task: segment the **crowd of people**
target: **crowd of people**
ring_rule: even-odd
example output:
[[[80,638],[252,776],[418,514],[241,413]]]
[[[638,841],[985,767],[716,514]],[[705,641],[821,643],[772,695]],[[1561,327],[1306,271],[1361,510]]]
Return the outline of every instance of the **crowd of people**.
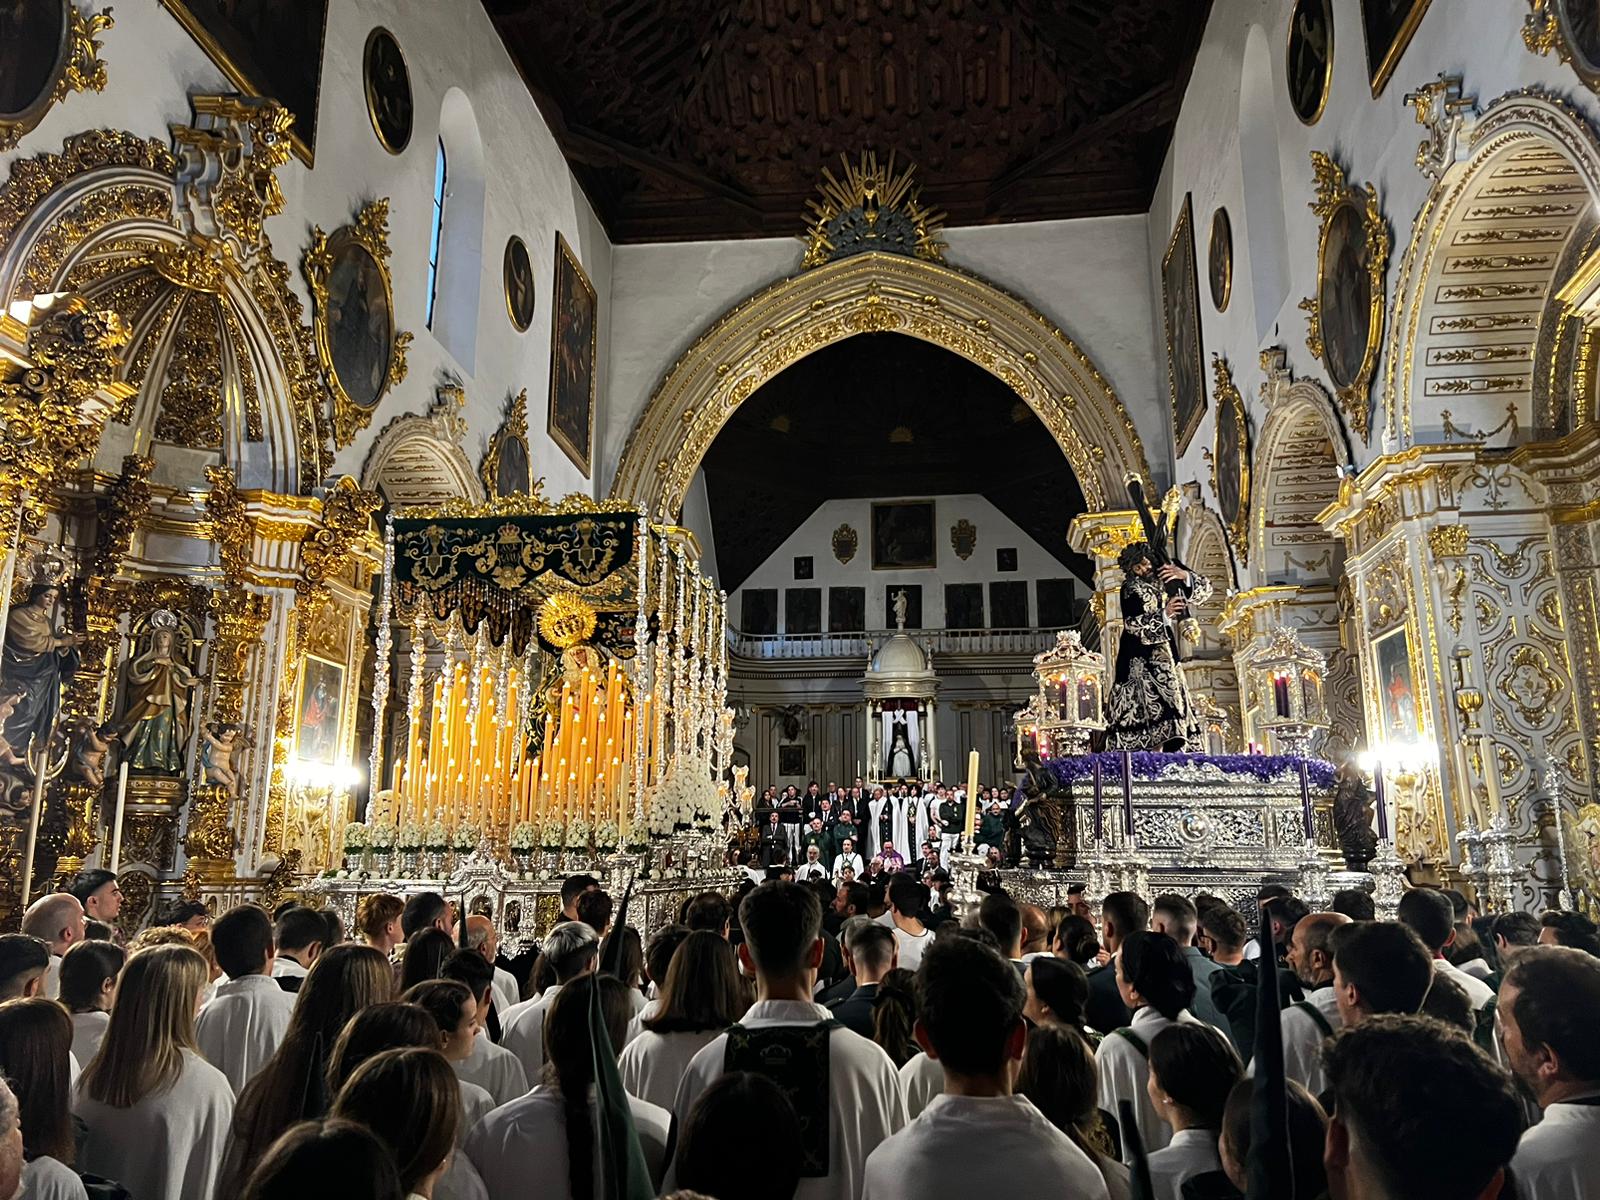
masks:
[[[433,893],[365,896],[349,934],[336,914],[288,903],[274,914],[247,904],[217,915],[180,900],[123,947],[113,933],[120,900],[114,875],[93,871],[28,907],[19,932],[0,941],[0,1199],[297,1200],[322,1194],[357,1200],[592,1200],[663,1195],[731,1200],[920,1200],[1001,1190],[1018,1197],[1300,1200],[1592,1200],[1600,1196],[1600,937],[1579,912],[1478,914],[1461,893],[1420,887],[1405,893],[1396,922],[1376,920],[1366,893],[1342,892],[1326,913],[1269,883],[1246,914],[1215,896],[1117,894],[1048,912],[995,889],[961,922],[914,871],[897,871],[880,891],[859,880],[793,879],[774,877],[692,897],[647,939],[593,877],[565,880],[559,919],[535,951],[504,955],[492,922]]]

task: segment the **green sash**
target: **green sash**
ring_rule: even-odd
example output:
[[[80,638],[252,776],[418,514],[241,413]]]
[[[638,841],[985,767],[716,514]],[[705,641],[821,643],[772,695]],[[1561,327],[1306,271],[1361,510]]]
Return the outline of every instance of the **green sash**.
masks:
[[[1123,1027],[1114,1031],[1114,1035],[1122,1037],[1130,1043],[1144,1058],[1148,1058],[1148,1047],[1145,1041],[1128,1027]]]

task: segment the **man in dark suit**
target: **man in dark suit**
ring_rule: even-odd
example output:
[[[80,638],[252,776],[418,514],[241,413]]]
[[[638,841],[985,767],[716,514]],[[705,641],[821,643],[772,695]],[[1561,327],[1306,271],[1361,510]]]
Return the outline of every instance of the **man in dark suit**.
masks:
[[[873,1031],[873,1011],[880,981],[894,966],[896,959],[896,942],[891,928],[872,922],[851,925],[847,935],[847,945],[855,989],[844,999],[833,1004],[831,1010],[833,1017],[846,1027],[870,1039]]]
[[[1101,911],[1101,943],[1112,956],[1110,961],[1088,973],[1089,997],[1086,1007],[1086,1020],[1094,1030],[1108,1034],[1129,1024],[1133,1016],[1123,1000],[1117,982],[1117,953],[1123,941],[1131,933],[1147,930],[1149,921],[1149,907],[1143,899],[1133,892],[1114,892],[1105,897]]]

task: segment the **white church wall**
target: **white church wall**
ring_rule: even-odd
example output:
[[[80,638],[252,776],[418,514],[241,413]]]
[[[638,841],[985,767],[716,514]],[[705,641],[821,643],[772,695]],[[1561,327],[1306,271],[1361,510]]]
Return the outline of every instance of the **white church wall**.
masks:
[[[1166,425],[1161,359],[1152,359],[1148,348],[1156,334],[1156,311],[1141,269],[1147,238],[1145,216],[1132,216],[956,228],[945,231],[948,262],[986,278],[1032,304],[1071,337],[1107,377],[1135,420],[1153,463],[1161,462]],[[615,328],[626,332],[613,342],[603,451],[607,486],[616,469],[627,435],[668,370],[709,325],[741,299],[798,271],[804,244],[797,237],[615,247],[612,303]],[[937,207],[937,194],[925,194],[924,200]]]
[[[1529,53],[1520,38],[1527,5],[1499,0],[1433,0],[1380,97],[1370,94],[1359,0],[1334,0],[1334,66],[1327,107],[1316,125],[1303,125],[1290,109],[1284,76],[1284,56],[1291,5],[1283,0],[1215,0],[1149,218],[1148,277],[1157,306],[1152,346],[1164,404],[1166,348],[1159,308],[1161,261],[1186,193],[1193,194],[1202,335],[1209,389],[1212,353],[1229,358],[1256,431],[1261,423],[1259,350],[1282,344],[1294,375],[1328,382],[1321,365],[1306,348],[1306,321],[1298,302],[1315,293],[1319,225],[1309,206],[1315,195],[1310,150],[1329,152],[1357,186],[1372,182],[1394,236],[1385,298],[1392,302],[1402,255],[1429,184],[1413,161],[1424,132],[1404,100],[1406,93],[1446,72],[1464,76],[1464,91],[1484,106],[1507,92],[1538,85],[1561,97],[1595,120],[1600,103],[1556,57]],[[1257,312],[1256,299],[1277,293],[1256,279],[1258,269],[1272,275],[1278,265],[1252,263],[1252,255],[1274,240],[1249,222],[1273,188],[1281,189],[1287,259],[1281,305],[1269,312]],[[1205,277],[1211,213],[1220,205],[1228,208],[1233,230],[1234,274],[1231,301],[1225,314],[1213,309]],[[1251,152],[1248,178],[1240,154],[1240,126],[1261,125],[1259,112],[1241,120],[1241,84],[1247,98],[1270,94],[1277,145],[1274,160]],[[1202,481],[1207,502],[1215,504],[1203,451],[1213,446],[1215,403],[1175,468],[1175,482]],[[1359,467],[1380,453],[1381,411],[1379,404],[1387,363],[1388,325],[1373,385],[1373,445],[1354,447]],[[1243,74],[1251,44],[1270,50],[1270,90]],[[1276,161],[1276,176],[1263,174],[1261,162]]]
[[[1028,584],[1029,625],[1038,624],[1037,597],[1033,582],[1039,579],[1074,579],[1076,596],[1087,596],[1087,589],[1062,564],[981,495],[934,496],[936,567],[916,570],[873,570],[870,540],[872,499],[837,499],[824,502],[729,597],[729,624],[739,627],[745,589],[770,587],[778,591],[780,633],[784,631],[784,590],[792,587],[822,588],[822,626],[826,632],[829,587],[857,586],[865,588],[866,624],[869,629],[886,629],[895,624],[886,599],[891,590],[902,585],[921,586],[923,629],[945,628],[944,589],[946,583],[983,583],[985,626],[990,622],[988,583],[1025,580]],[[951,527],[964,518],[977,529],[977,544],[971,556],[963,561],[951,546]],[[857,550],[848,563],[840,563],[832,550],[833,533],[845,523],[858,533]],[[996,564],[996,549],[1013,547],[1017,552],[1017,571],[1000,572]],[[811,556],[814,572],[810,580],[794,579],[794,557]]]
[[[534,468],[555,495],[596,489],[546,435],[556,231],[565,237],[596,287],[599,300],[596,435],[603,428],[611,325],[611,246],[478,0],[337,0],[330,2],[321,75],[315,171],[295,157],[278,173],[287,208],[266,224],[277,255],[291,267],[291,284],[310,307],[298,264],[314,223],[328,231],[350,220],[364,202],[383,195],[390,199],[389,236],[398,328],[414,332],[407,379],[382,400],[369,428],[336,457],[335,472],[357,474],[374,437],[395,415],[426,411],[441,373],[459,376],[467,392],[465,449],[476,463],[502,418],[506,397],[527,388]],[[236,90],[169,11],[153,0],[115,4],[115,26],[100,37],[109,80],[104,93],[70,94],[13,150],[0,155],[0,177],[16,159],[59,150],[65,138],[84,129],[115,128],[167,142],[170,125],[190,121],[189,94]],[[459,361],[428,331],[425,320],[432,191],[441,104],[451,87],[464,91],[482,137],[486,171],[477,322],[469,362]],[[407,58],[416,106],[411,141],[400,156],[389,155],[373,134],[363,94],[362,57],[367,35],[378,24],[393,32]],[[527,243],[536,278],[537,302],[532,326],[522,335],[509,323],[503,298],[501,263],[506,240],[515,233]]]

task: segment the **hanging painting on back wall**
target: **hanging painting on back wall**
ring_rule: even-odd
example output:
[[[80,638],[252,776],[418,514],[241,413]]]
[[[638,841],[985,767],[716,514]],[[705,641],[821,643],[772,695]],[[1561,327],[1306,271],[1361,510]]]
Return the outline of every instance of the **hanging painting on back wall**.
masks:
[[[1193,222],[1192,196],[1186,195],[1163,261],[1162,288],[1174,436],[1177,452],[1183,453],[1199,425],[1207,406],[1200,322]]]
[[[297,0],[292,4],[240,3],[235,0],[160,0],[238,89],[250,96],[274,98],[294,115],[289,135],[296,152],[309,165],[314,161],[321,62],[328,6],[327,0]]]
[[[548,433],[588,478],[591,472],[593,420],[594,416],[597,301],[595,290],[564,238],[558,232],[556,252],[550,398]]]
[[[1380,95],[1396,68],[1429,5],[1430,0],[1362,0],[1361,7],[1369,80],[1373,97]]]

